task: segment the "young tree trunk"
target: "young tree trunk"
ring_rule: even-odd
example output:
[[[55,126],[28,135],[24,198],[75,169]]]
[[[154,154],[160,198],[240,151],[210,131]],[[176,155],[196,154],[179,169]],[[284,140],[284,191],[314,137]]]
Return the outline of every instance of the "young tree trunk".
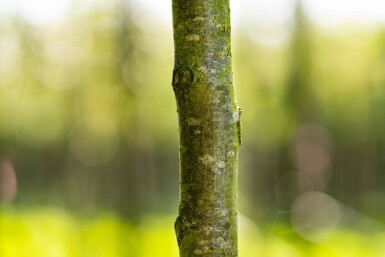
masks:
[[[175,224],[175,228],[181,257],[199,256],[216,257],[238,256],[237,243],[237,172],[238,150],[240,143],[240,110],[237,105],[234,95],[231,60],[230,13],[229,0],[173,0],[173,17],[175,52],[175,66],[173,76],[173,87],[176,98],[179,117],[180,143],[180,159],[181,191],[179,213]]]

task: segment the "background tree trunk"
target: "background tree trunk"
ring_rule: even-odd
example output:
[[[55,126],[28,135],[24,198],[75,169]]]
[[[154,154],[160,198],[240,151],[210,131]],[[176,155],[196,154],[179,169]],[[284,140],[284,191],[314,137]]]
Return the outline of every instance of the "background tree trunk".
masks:
[[[175,226],[181,257],[192,256],[237,256],[237,162],[238,148],[240,144],[240,110],[237,105],[234,95],[231,60],[231,46],[230,9],[228,0],[173,0],[173,16],[175,51],[175,65],[172,83],[176,98],[179,117],[180,137],[180,155],[181,193],[179,211]]]

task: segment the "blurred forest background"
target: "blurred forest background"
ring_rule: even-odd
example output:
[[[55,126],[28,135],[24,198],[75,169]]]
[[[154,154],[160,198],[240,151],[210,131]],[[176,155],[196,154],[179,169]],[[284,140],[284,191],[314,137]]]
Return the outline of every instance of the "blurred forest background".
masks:
[[[135,1],[95,1],[90,6],[75,2],[61,23],[38,25],[30,22],[18,13],[0,17],[0,257],[32,256],[46,257],[96,257],[178,256],[172,221],[176,216],[179,193],[177,112],[171,82],[173,62],[172,24],[138,8]],[[240,244],[241,256],[384,256],[385,183],[385,29],[382,25],[354,24],[325,28],[313,21],[301,4],[294,2],[287,6],[287,22],[279,27],[265,22],[233,25],[233,49],[235,85],[238,103],[243,109],[242,130],[243,144],[240,151],[239,174]]]

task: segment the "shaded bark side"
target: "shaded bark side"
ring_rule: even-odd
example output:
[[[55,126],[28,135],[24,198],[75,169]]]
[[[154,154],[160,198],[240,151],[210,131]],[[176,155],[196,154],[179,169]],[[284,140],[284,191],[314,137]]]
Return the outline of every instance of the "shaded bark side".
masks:
[[[180,140],[180,183],[181,190],[179,212],[175,225],[176,233],[181,257],[200,256],[238,256],[237,241],[237,193],[238,189],[237,176],[238,149],[240,144],[240,110],[237,105],[234,95],[231,59],[230,15],[229,0],[173,0],[173,17],[175,52],[175,64],[172,84],[176,99],[179,118]]]

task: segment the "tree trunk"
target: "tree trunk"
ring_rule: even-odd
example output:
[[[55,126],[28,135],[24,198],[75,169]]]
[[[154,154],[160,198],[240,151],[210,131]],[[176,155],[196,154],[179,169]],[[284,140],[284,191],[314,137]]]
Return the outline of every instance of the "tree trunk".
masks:
[[[176,98],[179,117],[180,143],[180,167],[181,191],[179,213],[175,224],[175,228],[181,257],[200,256],[216,256],[220,257],[233,256],[238,256],[237,243],[237,174],[238,150],[240,143],[240,110],[237,105],[234,95],[231,60],[231,48],[230,9],[228,0],[173,0],[173,17],[175,52],[175,64],[173,76],[173,87]]]

